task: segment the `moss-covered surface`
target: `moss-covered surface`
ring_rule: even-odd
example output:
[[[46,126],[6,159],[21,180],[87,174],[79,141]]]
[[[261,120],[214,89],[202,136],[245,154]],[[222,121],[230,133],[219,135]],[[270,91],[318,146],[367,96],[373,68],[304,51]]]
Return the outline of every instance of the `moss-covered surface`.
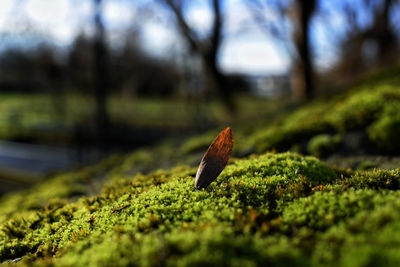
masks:
[[[397,77],[373,83],[367,83],[360,85],[352,90],[343,94],[323,100],[319,99],[310,104],[301,107],[294,112],[271,124],[259,129],[249,136],[249,145],[255,148],[259,152],[264,152],[271,149],[284,150],[288,149],[297,144],[301,144],[308,141],[313,137],[321,134],[330,135],[350,133],[354,131],[358,131],[365,132],[368,138],[368,151],[376,153],[395,153],[399,150],[400,122],[400,92],[399,69]]]
[[[307,150],[310,154],[315,156],[318,157],[324,157],[331,154],[336,151],[341,141],[341,136],[339,135],[332,136],[328,134],[319,134],[310,139],[309,143],[308,144]]]
[[[365,135],[366,139],[362,144],[363,148],[361,152],[376,154],[385,154],[398,155],[399,148],[400,124],[400,65],[391,69],[370,77],[352,89],[340,94],[324,98],[320,98],[294,109],[286,106],[271,103],[266,104],[265,111],[262,107],[256,106],[262,114],[269,110],[267,115],[256,118],[240,120],[231,125],[235,133],[235,144],[233,153],[237,157],[242,157],[254,153],[264,153],[268,151],[276,151],[283,152],[289,150],[312,154],[316,156],[327,156],[343,151],[351,155],[360,147],[352,147],[347,137],[354,132]],[[147,158],[167,160],[161,167],[174,165],[181,162],[192,165],[205,150],[219,131],[216,129],[172,145],[170,143],[154,148],[141,150],[141,160],[139,154],[134,152],[126,164],[127,169],[139,160],[150,162]],[[155,158],[151,155],[162,155]],[[271,111],[271,105],[276,111]],[[227,126],[223,125],[219,130]],[[151,167],[155,164],[147,164]]]
[[[208,264],[250,266],[267,264],[304,266],[315,265],[335,265],[363,266],[382,262],[394,265],[400,264],[400,259],[396,253],[400,247],[400,228],[397,223],[400,218],[400,172],[384,170],[349,172],[336,171],[312,157],[304,157],[296,153],[268,154],[232,160],[217,180],[205,190],[198,191],[194,187],[195,168],[182,166],[168,171],[158,171],[145,175],[138,174],[132,177],[120,177],[114,174],[112,179],[105,184],[100,194],[78,198],[70,198],[76,193],[83,193],[83,188],[75,188],[78,176],[84,173],[95,175],[107,169],[107,163],[103,163],[103,169],[97,168],[54,178],[26,192],[6,197],[0,202],[1,219],[0,246],[0,260],[7,264],[28,265],[34,264],[41,265],[52,264],[65,266],[119,265],[197,265]]]
[[[202,154],[218,131],[213,131],[180,143],[167,143],[138,150],[127,156],[113,156],[96,165],[77,171],[58,175],[28,190],[3,196],[0,200],[0,262],[5,265],[70,266],[201,266],[206,265],[245,266],[400,266],[400,172],[398,162],[389,156],[376,156],[354,159],[359,170],[332,168],[316,158],[290,152],[280,153],[264,151],[294,148],[320,156],[325,156],[337,149],[344,149],[350,133],[362,131],[368,139],[366,144],[372,152],[396,154],[398,142],[400,93],[398,79],[389,78],[369,84],[364,84],[343,95],[305,105],[273,122],[256,128],[235,128],[235,156],[218,178],[207,189],[198,191],[194,186],[194,175]],[[391,159],[390,169],[378,169]],[[350,162],[350,157],[340,159]]]

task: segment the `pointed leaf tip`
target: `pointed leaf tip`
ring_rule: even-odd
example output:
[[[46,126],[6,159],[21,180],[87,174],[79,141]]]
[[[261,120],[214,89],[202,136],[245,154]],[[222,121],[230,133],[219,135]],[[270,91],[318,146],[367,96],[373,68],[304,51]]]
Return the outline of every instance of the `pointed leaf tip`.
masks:
[[[229,159],[232,152],[234,140],[233,132],[230,127],[228,127],[220,132],[218,136],[213,141],[204,155],[199,165],[196,176],[195,183],[195,187],[198,189],[205,188],[215,180],[224,169]]]

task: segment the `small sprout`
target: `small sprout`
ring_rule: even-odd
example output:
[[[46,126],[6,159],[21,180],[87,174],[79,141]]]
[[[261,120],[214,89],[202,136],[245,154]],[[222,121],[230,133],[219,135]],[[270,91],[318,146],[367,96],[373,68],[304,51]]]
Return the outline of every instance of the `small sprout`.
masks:
[[[195,186],[198,189],[205,188],[215,180],[224,169],[230,157],[232,151],[234,139],[233,138],[233,132],[230,127],[228,127],[220,133],[211,144],[207,151],[204,155],[201,161],[196,175]]]

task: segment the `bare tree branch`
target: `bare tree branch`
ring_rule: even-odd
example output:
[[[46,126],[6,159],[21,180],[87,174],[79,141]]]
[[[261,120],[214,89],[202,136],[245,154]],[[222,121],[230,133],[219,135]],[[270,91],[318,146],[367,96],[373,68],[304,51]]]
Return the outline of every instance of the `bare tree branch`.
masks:
[[[166,0],[162,0],[172,10],[175,15],[181,31],[184,37],[188,42],[193,51],[199,54],[202,59],[207,75],[213,80],[218,93],[230,112],[234,112],[235,107],[232,98],[231,88],[228,86],[226,78],[220,69],[217,62],[218,54],[221,45],[222,39],[223,16],[221,10],[221,4],[222,0],[212,0],[212,4],[211,6],[213,11],[214,17],[212,28],[208,37],[202,39],[198,38],[195,32],[188,24],[184,17],[184,11],[182,5],[182,1]]]
[[[182,7],[177,5],[173,0],[164,0],[165,2],[171,9],[175,15],[179,24],[179,25],[184,37],[186,38],[190,45],[192,49],[200,52],[201,48],[199,45],[199,41],[195,33],[190,27],[186,21],[183,15]]]
[[[220,1],[218,0],[213,0],[214,19],[213,26],[212,34],[210,40],[211,38],[211,51],[217,53],[219,49],[222,37],[222,16],[220,6]]]
[[[273,22],[265,15],[266,7],[262,1],[258,0],[249,0],[244,2],[247,8],[251,14],[252,18],[259,28],[259,29],[265,33],[265,35],[274,37],[284,45],[288,53],[293,57],[295,54],[295,50],[293,46],[291,46],[291,41],[289,35],[289,30],[285,28],[285,24],[283,21],[285,20],[285,16],[287,12],[286,7],[282,6],[280,3],[275,6],[276,13],[280,15],[281,20],[279,24]]]

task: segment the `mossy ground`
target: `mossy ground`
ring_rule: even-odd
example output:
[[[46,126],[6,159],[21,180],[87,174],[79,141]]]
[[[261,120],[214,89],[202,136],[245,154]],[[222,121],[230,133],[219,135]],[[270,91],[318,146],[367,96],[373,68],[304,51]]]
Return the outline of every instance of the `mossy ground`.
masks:
[[[359,170],[332,168],[316,158],[290,152],[283,153],[265,152],[272,149],[282,150],[309,145],[318,151],[331,141],[331,136],[340,135],[339,144],[349,131],[365,131],[375,152],[393,153],[391,144],[397,141],[398,119],[397,107],[400,101],[398,80],[392,78],[383,82],[374,83],[371,87],[363,85],[347,94],[327,100],[320,100],[299,109],[268,126],[251,131],[242,128],[235,131],[235,156],[216,181],[206,189],[198,191],[194,186],[196,167],[206,146],[212,141],[215,131],[189,140],[178,146],[166,144],[136,151],[128,156],[114,156],[96,165],[79,171],[60,174],[28,190],[3,196],[0,200],[0,260],[4,265],[115,266],[156,266],[160,265],[201,266],[205,264],[231,266],[376,266],[400,266],[400,169],[375,169],[375,162],[366,162]],[[257,151],[259,155],[243,156]]]
[[[0,240],[0,258],[5,264],[32,265],[92,266],[97,265],[197,265],[208,264],[250,266],[266,264],[303,266],[316,265],[339,265],[363,266],[383,262],[394,265],[400,264],[396,251],[400,248],[400,228],[397,223],[400,218],[400,170],[384,170],[349,172],[336,171],[313,157],[305,157],[294,153],[268,154],[232,160],[217,180],[205,190],[198,191],[194,187],[195,168],[182,166],[168,171],[158,171],[145,175],[140,174],[129,178],[116,176],[105,184],[100,194],[85,197],[73,198],[76,193],[83,193],[82,188],[75,190],[55,190],[63,185],[70,189],[81,182],[80,173],[70,174],[68,178],[69,187],[64,176],[53,179],[22,194],[17,194],[4,198],[0,204],[2,210]],[[93,175],[106,171],[93,168],[82,172]],[[22,199],[39,201],[34,203]],[[9,262],[21,258],[18,262]]]
[[[255,148],[260,153],[273,149],[284,150],[307,143],[316,135],[345,135],[357,131],[365,134],[368,141],[362,145],[367,146],[368,152],[377,153],[391,153],[395,154],[399,150],[400,122],[400,81],[399,79],[400,69],[398,69],[397,76],[388,79],[372,82],[367,82],[343,94],[323,100],[319,99],[309,104],[302,107],[265,128],[261,128],[254,132],[249,138],[249,145]],[[304,153],[308,149],[303,149]],[[341,147],[336,145],[337,149]]]

